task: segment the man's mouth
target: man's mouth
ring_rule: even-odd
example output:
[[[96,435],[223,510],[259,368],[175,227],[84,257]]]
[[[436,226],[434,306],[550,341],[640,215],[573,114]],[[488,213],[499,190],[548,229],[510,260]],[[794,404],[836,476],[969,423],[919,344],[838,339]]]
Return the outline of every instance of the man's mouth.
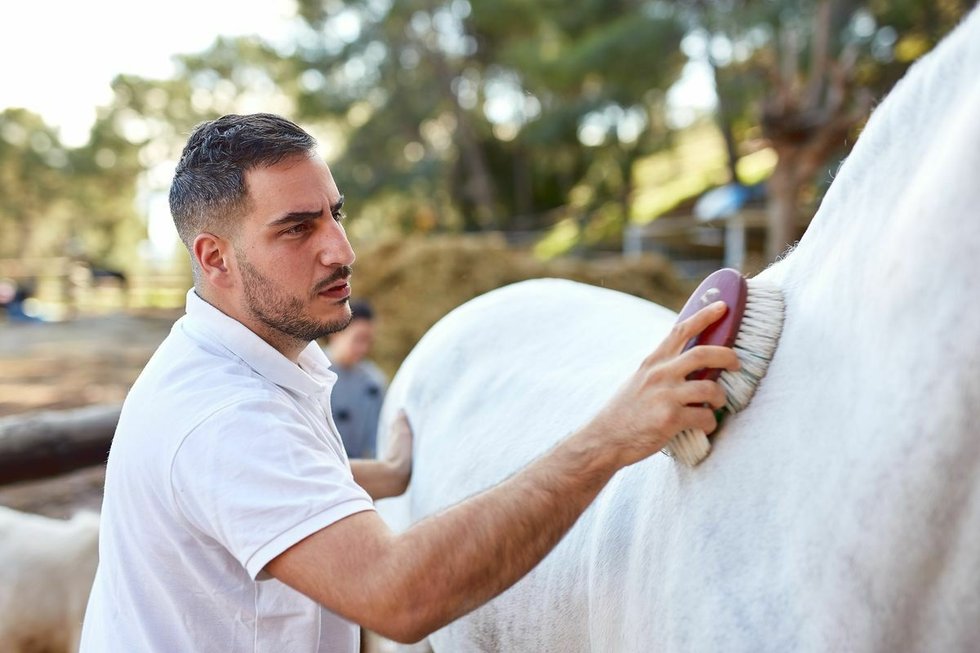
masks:
[[[328,279],[325,283],[320,285],[326,286],[317,292],[317,295],[327,297],[334,299],[342,299],[350,296],[351,292],[351,288],[349,282],[350,276],[347,275],[339,279]]]

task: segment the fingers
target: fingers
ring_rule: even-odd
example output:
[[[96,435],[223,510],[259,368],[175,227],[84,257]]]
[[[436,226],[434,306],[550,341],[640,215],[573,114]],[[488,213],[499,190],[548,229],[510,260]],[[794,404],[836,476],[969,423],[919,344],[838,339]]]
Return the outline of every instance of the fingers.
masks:
[[[714,369],[734,371],[740,368],[740,362],[734,350],[724,346],[700,345],[684,350],[688,343],[725,315],[727,308],[724,302],[715,302],[682,321],[678,322],[656,350],[643,361],[638,372],[619,392],[610,413],[617,424],[628,424],[626,430],[618,426],[613,430],[628,433],[630,445],[625,450],[627,459],[639,452],[644,456],[661,449],[669,439],[684,429],[697,429],[709,434],[717,428],[714,410],[725,406],[727,398],[721,384],[711,380],[687,380],[694,371],[705,369]]]
[[[664,341],[665,353],[669,355],[678,355],[690,340],[700,334],[711,325],[723,317],[727,310],[726,304],[722,301],[717,301],[701,309],[690,317],[676,324]]]
[[[712,409],[701,407],[687,407],[682,410],[680,417],[681,421],[686,425],[685,428],[692,428],[699,429],[707,434],[712,433],[717,427],[717,421],[714,413]]]
[[[411,427],[408,418],[407,414],[404,408],[400,408],[395,418],[394,423],[402,428],[406,428],[411,432]]]
[[[706,380],[686,381],[678,390],[677,398],[680,403],[687,406],[700,406],[706,404],[716,409],[721,408],[725,405],[727,398],[724,389],[717,382]]]
[[[397,414],[391,425],[390,430],[393,439],[396,440],[400,438],[411,440],[413,436],[413,432],[406,413],[403,408]]]
[[[720,369],[732,371],[738,370],[741,365],[737,355],[733,349],[727,347],[710,345],[700,345],[692,348],[676,357],[671,364],[675,369],[673,371],[683,377],[697,370],[706,369]]]
[[[412,461],[413,433],[405,411],[401,409],[396,415],[391,424],[384,459],[402,470],[410,470]]]

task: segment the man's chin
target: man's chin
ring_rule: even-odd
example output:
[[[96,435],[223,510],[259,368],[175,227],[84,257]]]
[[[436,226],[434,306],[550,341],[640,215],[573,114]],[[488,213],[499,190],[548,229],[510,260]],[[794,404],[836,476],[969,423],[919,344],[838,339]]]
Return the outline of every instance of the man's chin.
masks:
[[[353,318],[349,315],[342,320],[333,321],[322,323],[319,332],[315,339],[319,339],[340,331],[347,327]]]

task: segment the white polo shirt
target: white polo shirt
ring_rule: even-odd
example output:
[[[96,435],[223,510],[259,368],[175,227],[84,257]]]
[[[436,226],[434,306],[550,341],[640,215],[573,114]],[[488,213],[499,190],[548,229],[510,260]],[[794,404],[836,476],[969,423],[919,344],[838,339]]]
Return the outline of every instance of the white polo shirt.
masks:
[[[187,295],[187,311],[148,363],[126,399],[109,456],[100,535],[100,563],[86,613],[81,646],[82,653],[315,652],[357,652],[359,628],[263,572],[267,562],[307,536],[351,514],[375,508],[371,499],[354,481],[328,402],[335,376],[316,342],[302,352],[297,366],[240,323],[200,299],[192,290]]]

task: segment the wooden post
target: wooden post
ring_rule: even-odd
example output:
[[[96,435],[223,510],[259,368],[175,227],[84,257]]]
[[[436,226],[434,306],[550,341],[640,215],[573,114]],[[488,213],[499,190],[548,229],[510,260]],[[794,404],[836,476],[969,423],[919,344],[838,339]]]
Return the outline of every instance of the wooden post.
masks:
[[[79,409],[62,411],[46,411],[0,418],[0,485],[45,478],[105,462],[120,413],[121,404],[91,406]]]
[[[724,267],[736,269],[742,272],[746,255],[746,232],[744,215],[741,210],[725,219],[724,252]]]

